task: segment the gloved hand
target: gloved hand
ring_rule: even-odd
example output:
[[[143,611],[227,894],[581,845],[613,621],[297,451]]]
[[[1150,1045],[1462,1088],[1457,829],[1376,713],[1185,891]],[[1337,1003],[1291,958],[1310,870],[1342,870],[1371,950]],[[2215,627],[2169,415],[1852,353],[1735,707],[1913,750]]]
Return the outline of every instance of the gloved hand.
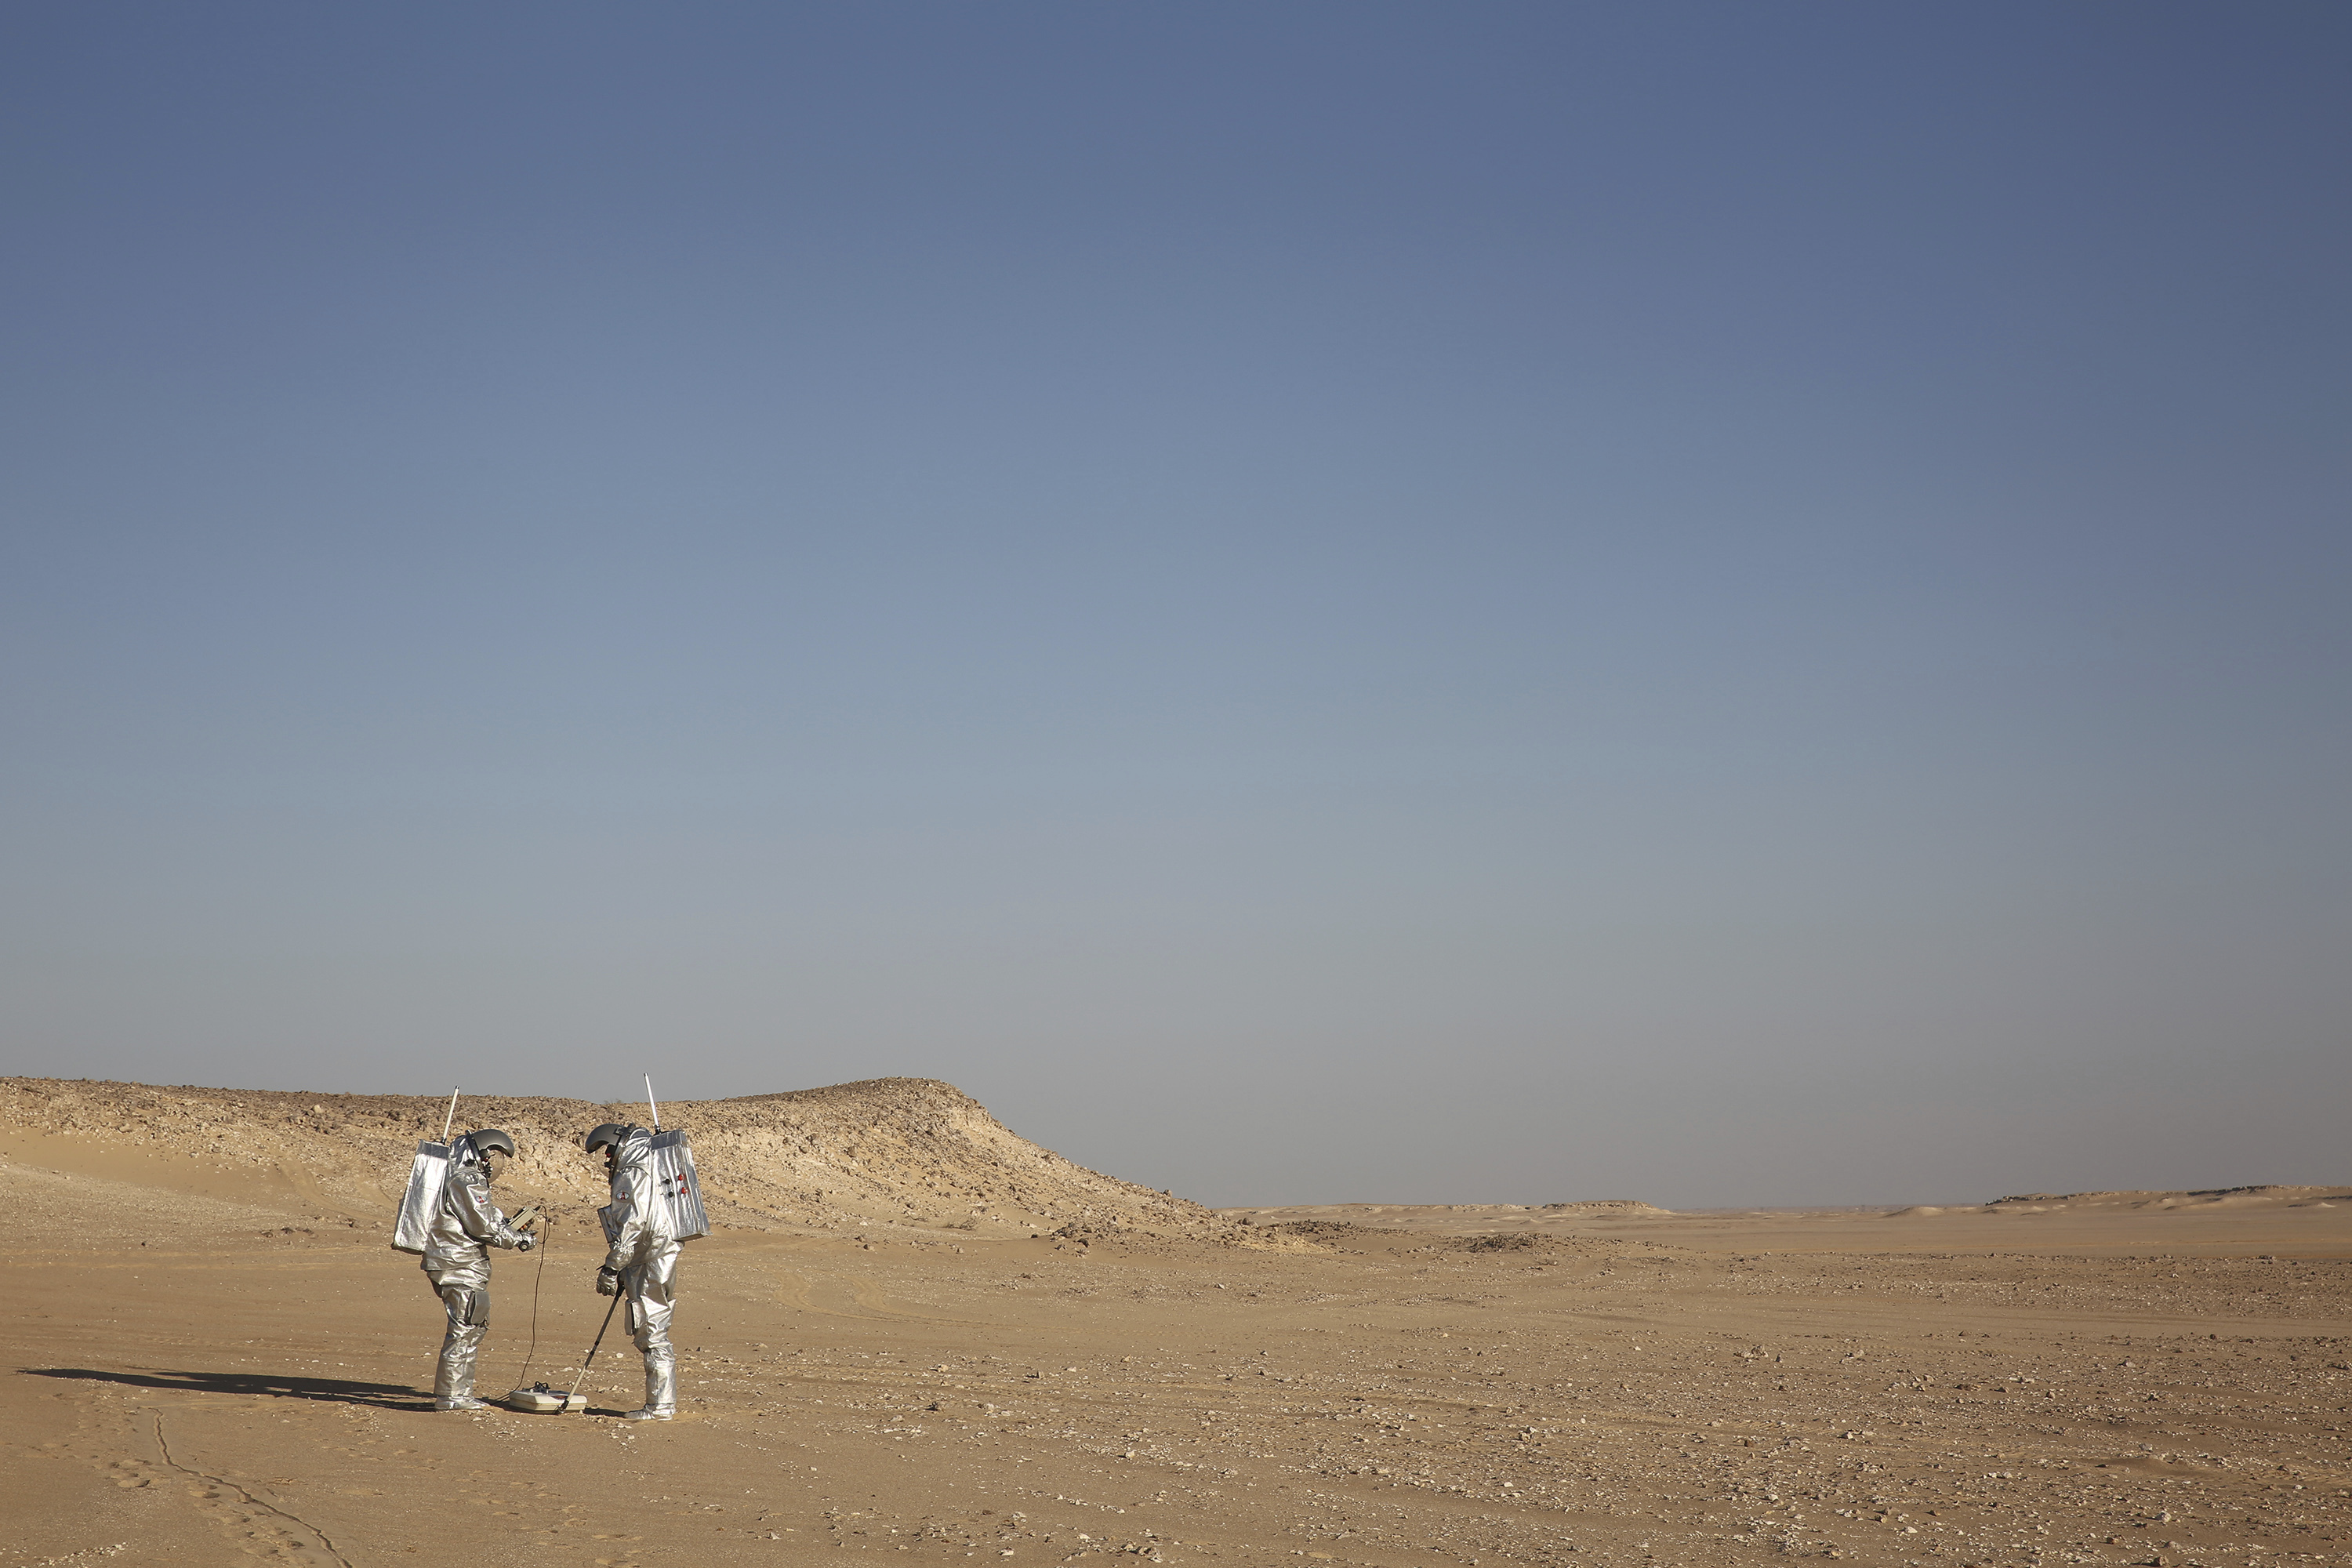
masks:
[[[614,1296],[620,1294],[621,1281],[619,1273],[607,1267],[600,1267],[596,1278],[595,1288],[599,1295]]]

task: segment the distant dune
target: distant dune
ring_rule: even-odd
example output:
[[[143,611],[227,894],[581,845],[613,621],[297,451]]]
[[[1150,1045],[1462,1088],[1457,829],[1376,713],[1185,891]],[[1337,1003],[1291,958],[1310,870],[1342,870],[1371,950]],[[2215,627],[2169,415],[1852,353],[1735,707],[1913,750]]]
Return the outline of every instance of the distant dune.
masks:
[[[1893,1211],[1893,1217],[1920,1217],[1965,1215],[2038,1215],[2095,1211],[2198,1211],[2221,1207],[2254,1209],[2314,1206],[2328,1207],[2338,1202],[2352,1201],[2352,1187],[2267,1184],[2191,1191],[2102,1191],[2059,1194],[2039,1194],[2008,1195],[1982,1205],[1916,1205]]]
[[[1671,1212],[1633,1199],[1604,1199],[1530,1205],[1502,1204],[1259,1205],[1222,1209],[1216,1213],[1237,1225],[1256,1228],[1347,1226],[1372,1229],[1470,1235],[1522,1232],[1539,1235],[1604,1228],[1612,1222],[1672,1218]]]
[[[2257,1210],[2352,1204],[2352,1187],[2257,1185],[2181,1192],[2123,1191],[2004,1196],[1988,1203],[1887,1208],[1876,1205],[1809,1209],[1671,1211],[1635,1200],[1617,1199],[1527,1205],[1340,1205],[1244,1206],[1216,1211],[1237,1225],[1260,1229],[1344,1226],[1370,1229],[1479,1235],[1605,1233],[1640,1224],[1646,1234],[1663,1235],[1654,1222],[1677,1222],[1688,1226],[1707,1226],[1736,1220],[1784,1223],[1854,1221],[1869,1217],[1923,1219],[1937,1217],[2192,1213],[2225,1208]]]
[[[2103,1191],[2060,1194],[2035,1194],[2004,1196],[1985,1206],[1988,1212],[2009,1208],[2036,1211],[2088,1207],[2148,1209],[2219,1206],[2247,1207],[2290,1206],[2352,1198],[2352,1191],[2341,1186],[2307,1186],[2267,1184],[2191,1191]]]

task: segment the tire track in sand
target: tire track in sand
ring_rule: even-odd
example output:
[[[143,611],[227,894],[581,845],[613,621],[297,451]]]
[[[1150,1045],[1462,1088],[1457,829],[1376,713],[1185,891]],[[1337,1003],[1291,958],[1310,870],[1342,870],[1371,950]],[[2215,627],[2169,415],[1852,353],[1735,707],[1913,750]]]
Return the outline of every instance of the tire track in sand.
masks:
[[[248,1551],[263,1547],[256,1555],[274,1555],[305,1564],[334,1564],[341,1568],[354,1568],[322,1529],[232,1481],[195,1468],[174,1457],[165,1434],[163,1413],[151,1406],[143,1408],[153,1419],[152,1442],[164,1468],[183,1478],[188,1495],[203,1512],[232,1533],[245,1537],[240,1544]]]

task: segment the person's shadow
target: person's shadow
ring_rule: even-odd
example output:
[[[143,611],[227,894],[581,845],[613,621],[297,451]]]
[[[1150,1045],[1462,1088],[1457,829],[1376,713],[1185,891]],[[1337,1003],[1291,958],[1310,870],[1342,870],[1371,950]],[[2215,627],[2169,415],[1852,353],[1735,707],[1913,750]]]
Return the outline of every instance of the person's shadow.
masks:
[[[110,1372],[80,1368],[21,1368],[20,1374],[172,1391],[268,1396],[354,1405],[397,1412],[436,1413],[431,1393],[403,1386],[357,1381],[253,1373],[160,1371]],[[592,1407],[584,1414],[614,1416],[620,1410]],[[506,1405],[492,1399],[491,1407],[513,1414]]]
[[[171,1371],[110,1372],[82,1368],[23,1368],[23,1374],[172,1391],[268,1396],[360,1405],[388,1410],[432,1410],[431,1395],[411,1387],[337,1379],[239,1373],[205,1373]]]

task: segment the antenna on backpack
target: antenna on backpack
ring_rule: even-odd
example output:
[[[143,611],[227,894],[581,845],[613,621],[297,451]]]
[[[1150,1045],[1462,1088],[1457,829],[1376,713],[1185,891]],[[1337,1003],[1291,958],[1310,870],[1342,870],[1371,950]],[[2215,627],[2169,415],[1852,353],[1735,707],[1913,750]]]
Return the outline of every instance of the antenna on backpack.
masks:
[[[657,1106],[649,1074],[645,1079],[649,1114],[654,1131],[659,1132],[660,1127]]]
[[[451,1128],[454,1123],[454,1110],[458,1096],[458,1089],[454,1085],[449,1105],[445,1117],[445,1126],[441,1141],[445,1145],[448,1140]]]

